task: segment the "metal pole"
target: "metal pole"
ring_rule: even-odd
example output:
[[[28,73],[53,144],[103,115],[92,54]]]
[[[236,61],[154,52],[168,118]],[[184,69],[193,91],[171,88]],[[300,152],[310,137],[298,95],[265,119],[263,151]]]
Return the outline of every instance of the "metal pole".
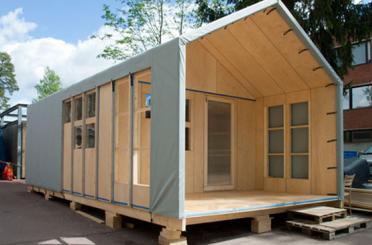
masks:
[[[18,108],[18,112],[17,129],[17,179],[20,179],[21,177],[22,156],[22,108],[20,105]]]
[[[344,163],[343,154],[344,150],[343,129],[343,108],[342,104],[343,92],[343,85],[342,83],[338,83],[336,87],[336,91],[337,103],[336,102],[337,110],[336,117],[337,123],[336,121],[337,127],[337,136],[336,147],[338,168],[337,175],[337,186],[338,196],[339,200],[344,200]]]
[[[129,189],[129,206],[132,207],[133,205],[133,181],[134,177],[133,168],[134,161],[133,160],[134,140],[134,91],[135,93],[134,84],[134,74],[129,73],[130,79],[130,162]]]

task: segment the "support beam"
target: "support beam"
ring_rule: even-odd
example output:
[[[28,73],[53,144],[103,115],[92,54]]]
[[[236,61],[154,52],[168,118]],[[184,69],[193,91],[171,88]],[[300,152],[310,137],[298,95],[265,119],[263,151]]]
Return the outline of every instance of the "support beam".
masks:
[[[107,211],[105,213],[105,224],[111,228],[115,230],[122,228],[122,219],[121,215]]]
[[[81,204],[76,202],[71,201],[70,204],[70,209],[74,211],[82,209],[81,208]]]
[[[251,222],[251,231],[255,233],[259,233],[270,232],[271,230],[271,219],[268,214],[264,216],[260,216],[254,217],[254,218]]]
[[[160,233],[159,238],[159,244],[164,245],[187,245],[187,241],[185,237],[182,236],[182,234],[181,230],[171,229],[173,228],[164,227]]]
[[[44,196],[45,200],[50,200],[52,196],[51,196],[49,191],[45,191]]]

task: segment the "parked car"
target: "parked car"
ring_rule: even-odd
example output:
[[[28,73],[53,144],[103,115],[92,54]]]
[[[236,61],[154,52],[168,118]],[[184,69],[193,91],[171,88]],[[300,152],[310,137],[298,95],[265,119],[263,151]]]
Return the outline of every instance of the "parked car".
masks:
[[[370,146],[364,151],[359,153],[359,158],[364,159],[368,162],[370,175],[372,178],[372,146]]]

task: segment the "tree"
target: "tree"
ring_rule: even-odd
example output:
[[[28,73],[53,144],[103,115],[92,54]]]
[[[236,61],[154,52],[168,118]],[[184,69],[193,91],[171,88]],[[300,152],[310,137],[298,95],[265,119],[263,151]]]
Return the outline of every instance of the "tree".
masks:
[[[15,91],[19,90],[15,76],[14,66],[11,61],[10,55],[4,52],[0,52],[0,110],[3,110],[9,107],[8,100],[9,102],[9,97],[7,97],[7,93],[11,95]]]
[[[352,56],[352,43],[360,41],[370,37],[372,29],[372,3],[366,4],[354,4],[354,0],[283,0],[284,3],[320,50],[331,65],[342,78],[352,66],[353,57]],[[246,7],[260,1],[258,0],[195,0],[198,7],[197,14],[198,23],[206,23],[217,19],[232,12]],[[221,8],[224,4],[228,8]],[[335,46],[340,47],[335,50]]]
[[[93,38],[99,38],[103,40],[112,40],[113,44],[106,46],[103,51],[98,57],[107,59],[122,60],[141,53],[168,40],[177,35],[182,34],[184,30],[192,25],[192,13],[191,9],[193,8],[192,0],[118,0],[122,6],[114,11],[107,5],[102,6],[104,13],[102,17],[105,22],[105,26],[112,30],[100,35],[94,35]]]
[[[37,98],[32,101],[36,102],[58,91],[62,89],[62,84],[60,78],[56,73],[56,72],[51,69],[48,67],[46,67],[43,77],[35,87],[37,91]]]

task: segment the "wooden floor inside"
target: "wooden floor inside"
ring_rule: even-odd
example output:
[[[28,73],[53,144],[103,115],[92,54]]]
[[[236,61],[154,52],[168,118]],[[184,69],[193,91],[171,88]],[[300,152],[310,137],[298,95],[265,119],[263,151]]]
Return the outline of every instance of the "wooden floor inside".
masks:
[[[313,195],[306,195],[286,193],[281,193],[261,191],[220,191],[218,192],[210,192],[191,194],[186,194],[185,207],[185,212],[186,218],[218,215],[243,212],[252,212],[260,210],[281,208],[286,207],[302,206],[307,204],[322,203],[337,201],[337,196]]]

